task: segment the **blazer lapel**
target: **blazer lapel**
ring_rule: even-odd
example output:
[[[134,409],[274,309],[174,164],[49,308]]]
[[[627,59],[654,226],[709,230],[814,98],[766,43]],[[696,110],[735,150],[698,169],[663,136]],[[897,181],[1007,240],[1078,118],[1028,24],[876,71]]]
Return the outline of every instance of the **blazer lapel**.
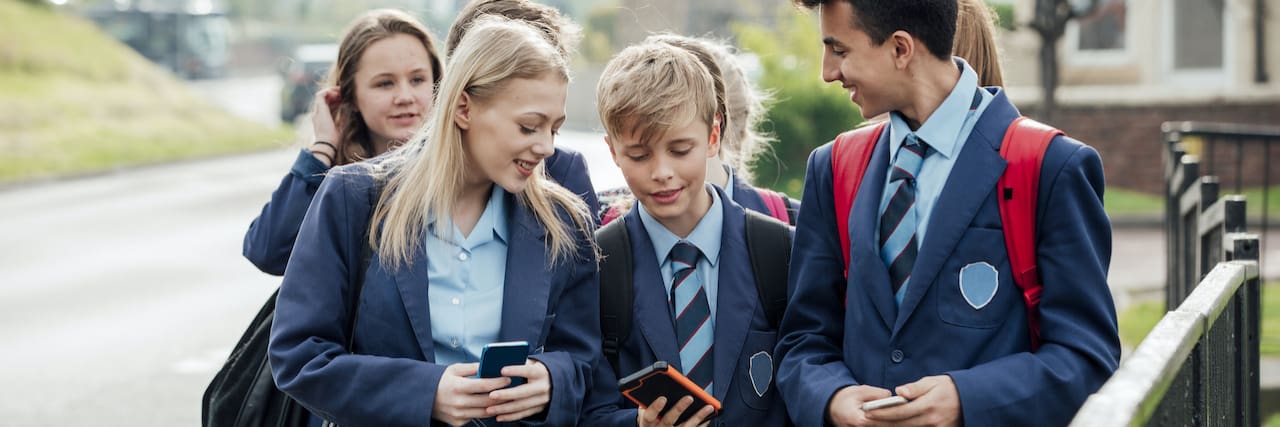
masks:
[[[428,260],[425,243],[425,239],[420,239],[419,245],[410,263],[396,270],[394,277],[403,304],[414,334],[426,361],[434,363],[434,345],[430,312],[429,293]]]
[[[511,232],[504,283],[502,316],[499,336],[502,341],[524,340],[534,347],[544,340],[539,339],[546,316],[550,291],[550,273],[548,266],[545,229],[537,220],[533,213],[512,195],[506,193],[508,210],[508,228]],[[500,191],[495,185],[495,191]]]
[[[989,105],[974,127],[956,161],[931,216],[925,240],[921,242],[920,249],[894,329],[894,335],[898,332],[923,297],[983,204],[994,189],[1007,164],[999,153],[1000,144],[1009,123],[1017,116],[1017,112],[1001,92]]]
[[[681,368],[675,330],[669,303],[660,269],[660,263],[655,258],[652,243],[642,223],[636,208],[626,215],[625,223],[630,239],[634,272],[633,279],[635,313],[632,322],[634,327],[639,329],[658,360],[666,361],[672,366]]]
[[[898,308],[892,293],[887,268],[880,256],[877,235],[879,220],[879,205],[885,182],[888,166],[888,131],[881,135],[874,150],[848,219],[850,234],[850,262],[847,295],[865,294],[870,298],[886,328],[892,327],[898,314]],[[846,300],[846,308],[852,306]]]
[[[733,203],[723,203],[724,217],[718,268],[718,284],[716,317],[714,332],[713,361],[713,394],[719,400],[724,401],[726,393],[734,376],[734,372],[759,302],[756,285],[744,236],[745,230],[745,214],[742,208]],[[722,201],[725,195],[721,192]]]

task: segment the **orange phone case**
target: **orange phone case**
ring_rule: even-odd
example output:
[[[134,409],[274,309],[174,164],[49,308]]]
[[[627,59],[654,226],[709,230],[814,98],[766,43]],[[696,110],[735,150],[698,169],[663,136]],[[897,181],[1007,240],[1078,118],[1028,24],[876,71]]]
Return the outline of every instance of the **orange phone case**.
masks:
[[[642,408],[646,407],[659,397],[665,396],[668,400],[668,405],[672,405],[685,396],[692,396],[696,401],[681,416],[677,423],[682,423],[695,414],[701,407],[698,402],[711,406],[714,411],[712,417],[721,410],[721,402],[699,387],[675,369],[671,369],[667,362],[659,361],[650,366],[628,376],[619,381],[619,387],[623,395]]]

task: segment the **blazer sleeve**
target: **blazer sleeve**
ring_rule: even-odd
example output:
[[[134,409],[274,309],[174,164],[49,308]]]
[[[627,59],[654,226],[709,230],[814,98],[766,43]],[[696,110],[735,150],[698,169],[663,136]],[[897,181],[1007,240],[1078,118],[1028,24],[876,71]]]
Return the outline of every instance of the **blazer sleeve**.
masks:
[[[362,261],[364,229],[369,225],[372,178],[357,172],[359,165],[339,167],[323,182],[298,231],[297,246],[286,270],[279,293],[268,353],[274,379],[278,387],[313,412],[340,425],[420,426],[430,423],[436,389],[445,367],[419,360],[350,354],[346,348],[349,300],[355,276]]]
[[[580,196],[587,205],[591,213],[600,212],[600,203],[590,178],[588,166],[583,155],[576,151],[557,147],[554,154],[546,160],[546,171],[549,176],[563,187]]]
[[[631,405],[619,391],[618,378],[608,360],[600,353],[594,366],[593,385],[587,394],[583,419],[580,425],[589,426],[616,427],[635,427],[637,423],[637,409]]]
[[[582,232],[576,232],[578,252],[572,258],[561,262],[560,266],[570,271],[567,282],[555,309],[545,344],[546,352],[529,356],[546,366],[551,377],[552,395],[548,408],[543,414],[522,420],[521,424],[535,426],[560,426],[577,425],[583,406],[584,397],[592,383],[592,369],[595,356],[600,352],[599,303],[597,261],[593,242]],[[571,219],[561,216],[565,224],[573,224]]]
[[[283,275],[305,214],[310,203],[321,183],[328,168],[304,148],[297,157],[289,173],[283,179],[258,217],[252,221],[244,238],[242,254],[260,270],[268,274],[279,276]]]
[[[858,383],[843,361],[843,326],[846,283],[843,279],[843,259],[836,225],[831,168],[831,143],[815,149],[808,162],[802,200],[796,227],[788,283],[790,302],[782,320],[776,352],[780,360],[777,372],[777,385],[792,420],[799,426],[821,426],[825,424],[827,404],[838,390]]]
[[[1050,420],[1064,423],[1070,420],[1089,394],[1099,389],[1118,366],[1120,351],[1115,309],[1106,279],[1111,252],[1111,225],[1103,209],[1104,175],[1101,161],[1096,151],[1085,145],[1060,137],[1051,144],[1042,167],[1037,226],[1037,264],[1044,285],[1040,307],[1042,343],[1038,351],[1017,353],[967,369],[949,372],[959,392],[965,425],[1035,425]]]

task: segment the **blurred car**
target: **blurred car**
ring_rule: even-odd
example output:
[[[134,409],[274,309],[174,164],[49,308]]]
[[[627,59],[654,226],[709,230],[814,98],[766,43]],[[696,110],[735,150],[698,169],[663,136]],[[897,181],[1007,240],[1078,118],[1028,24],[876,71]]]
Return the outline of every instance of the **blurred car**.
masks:
[[[281,68],[284,79],[282,88],[280,117],[283,122],[292,123],[297,116],[305,113],[309,110],[320,85],[326,80],[330,69],[336,60],[339,45],[333,44],[307,44],[298,46],[295,50],[293,55]]]

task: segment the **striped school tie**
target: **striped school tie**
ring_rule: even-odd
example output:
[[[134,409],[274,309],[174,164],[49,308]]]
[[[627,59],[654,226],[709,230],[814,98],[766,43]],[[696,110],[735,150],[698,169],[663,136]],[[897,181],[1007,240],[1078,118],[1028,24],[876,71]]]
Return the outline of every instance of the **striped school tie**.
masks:
[[[922,141],[913,133],[907,135],[897,154],[886,191],[892,195],[880,219],[879,237],[880,241],[880,254],[888,269],[895,300],[900,304],[915,261],[917,256],[918,244],[916,237],[917,226],[916,197],[916,178],[925,157],[929,151],[929,146]]]
[[[686,377],[706,391],[711,392],[713,375],[712,360],[713,326],[710,321],[711,314],[707,295],[699,275],[695,274],[697,262],[700,255],[698,248],[688,242],[682,241],[674,246],[670,253],[672,271],[671,301],[674,315],[682,369]]]

